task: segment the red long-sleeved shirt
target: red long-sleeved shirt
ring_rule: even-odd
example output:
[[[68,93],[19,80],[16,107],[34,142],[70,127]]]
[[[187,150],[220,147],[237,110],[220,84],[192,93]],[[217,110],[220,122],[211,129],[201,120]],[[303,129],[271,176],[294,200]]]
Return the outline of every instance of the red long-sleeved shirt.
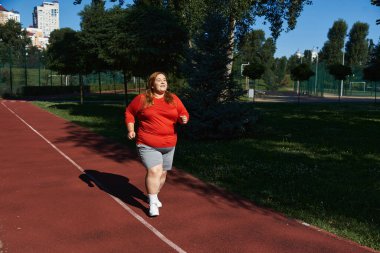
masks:
[[[153,98],[153,105],[144,108],[145,94],[140,94],[133,99],[126,109],[125,114],[125,118],[126,124],[131,123],[135,123],[135,118],[139,119],[139,125],[136,143],[139,144],[144,144],[153,147],[161,148],[162,147],[175,147],[177,140],[177,135],[175,127],[176,122],[182,124],[180,117],[185,115],[189,120],[189,114],[181,101],[176,95],[172,94],[174,104],[169,104],[165,102],[164,98],[156,99],[158,98]]]

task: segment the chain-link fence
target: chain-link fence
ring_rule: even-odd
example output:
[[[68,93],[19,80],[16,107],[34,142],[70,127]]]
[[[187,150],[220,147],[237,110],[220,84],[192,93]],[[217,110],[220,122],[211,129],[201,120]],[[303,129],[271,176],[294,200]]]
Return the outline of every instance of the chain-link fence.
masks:
[[[6,48],[2,47],[0,50],[0,96],[9,95],[22,95],[25,86],[79,86],[79,75],[62,75],[46,68],[43,57],[38,53],[30,55],[25,51],[12,51],[11,48]],[[113,72],[106,72],[90,74],[83,77],[83,84],[90,87],[90,92],[101,93],[124,93],[124,77],[123,73],[116,71]],[[145,88],[145,80],[137,77],[128,78],[128,90],[139,92]]]
[[[25,50],[12,51],[11,48],[0,47],[0,95],[8,94],[11,95],[22,95],[23,87],[30,86],[79,86],[79,75],[62,75],[46,68],[43,57],[39,52],[31,52],[29,56]],[[353,68],[353,73],[344,81],[335,80],[333,76],[329,74],[327,66],[323,62],[317,63],[314,62],[311,67],[316,74],[309,79],[309,81],[299,83],[300,94],[318,96],[330,95],[375,97],[380,90],[380,84],[375,82],[368,82],[363,79],[362,67],[357,67]],[[101,93],[124,93],[124,77],[122,72],[110,72],[95,73],[83,77],[84,85],[90,86],[90,92]],[[128,91],[132,91],[141,92],[145,87],[145,80],[137,77],[132,77],[128,82]],[[266,90],[267,87],[262,80],[249,80],[252,85],[258,90]],[[239,72],[239,80],[244,88],[248,88],[246,80]],[[298,88],[298,83],[294,81],[294,91],[297,92]]]
[[[307,81],[300,83],[300,90],[301,94],[319,96],[331,95],[342,96],[374,97],[379,95],[380,87],[379,83],[375,82],[369,82],[364,80],[363,75],[363,68],[365,67],[360,66],[352,68],[353,74],[349,76],[344,81],[336,80],[334,78],[329,72],[326,64],[322,62],[317,65],[315,62],[311,67],[316,74]],[[294,82],[294,91],[297,91],[297,82]]]

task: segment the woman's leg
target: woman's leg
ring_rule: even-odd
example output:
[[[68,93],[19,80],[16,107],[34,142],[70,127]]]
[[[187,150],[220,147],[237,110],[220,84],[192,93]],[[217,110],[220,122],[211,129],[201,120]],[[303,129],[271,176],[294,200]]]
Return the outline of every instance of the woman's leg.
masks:
[[[166,180],[167,172],[168,171],[163,171],[160,178],[160,182],[159,191],[161,190]]]
[[[159,191],[162,186],[161,185],[161,178],[163,173],[163,169],[161,164],[156,166],[155,166],[147,170],[145,181],[147,193],[150,194],[158,194]]]
[[[158,208],[163,205],[161,204],[160,206],[160,202],[157,195],[159,191],[160,187],[160,183],[161,177],[163,170],[162,165],[157,165],[147,170],[145,182],[146,184],[146,189],[148,194],[149,200],[149,212],[150,216],[158,216],[159,214],[159,210]]]

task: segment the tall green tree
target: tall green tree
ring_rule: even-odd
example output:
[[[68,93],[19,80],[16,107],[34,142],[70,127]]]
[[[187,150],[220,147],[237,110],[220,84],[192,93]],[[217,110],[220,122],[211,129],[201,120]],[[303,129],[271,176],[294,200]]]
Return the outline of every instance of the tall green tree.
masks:
[[[262,54],[261,52],[266,39],[265,38],[265,32],[262,30],[253,30],[246,34],[246,35],[243,40],[240,44],[239,50],[239,54],[240,54],[243,62],[257,62],[261,63],[266,60],[262,58]]]
[[[146,77],[154,71],[162,71],[168,73],[173,73],[177,72],[184,54],[185,49],[188,39],[188,35],[180,20],[168,10],[159,6],[143,5],[137,5],[130,8],[124,18],[125,32],[129,37],[123,46],[129,48],[130,67],[132,74],[136,76]]]
[[[370,60],[369,64],[367,64],[366,68],[363,69],[364,78],[365,80],[374,81],[380,81],[380,70],[379,72],[380,66],[380,41],[373,49],[370,56]]]
[[[369,39],[368,44],[368,63],[372,61],[372,57],[373,57],[375,53],[376,47],[375,42],[374,44],[373,39]]]
[[[78,74],[80,81],[80,102],[83,103],[83,75],[89,74],[92,70],[90,62],[86,61],[87,58],[83,55],[83,45],[81,45],[80,32],[77,32],[70,28],[61,28],[63,29],[54,30],[50,35],[49,39],[49,43],[46,54],[47,66],[50,69],[56,71],[61,74],[66,75],[74,75]]]
[[[328,67],[329,71],[330,74],[334,76],[335,80],[346,80],[348,76],[352,74],[352,70],[351,67],[343,65],[338,63],[339,64],[333,64]]]
[[[82,50],[80,43],[79,33],[70,28],[61,28],[63,29],[54,30],[51,34],[49,38],[49,43],[46,54],[47,58],[47,67],[50,69],[58,72],[65,75],[76,74],[80,73],[82,71],[83,59],[81,52]]]
[[[249,62],[252,64],[256,64],[264,66],[265,70],[263,77],[264,80],[268,86],[273,86],[275,82],[275,79],[273,71],[274,69],[274,55],[276,50],[275,41],[271,38],[265,38],[265,34],[263,30],[255,30],[248,32],[244,39],[240,44],[239,53],[243,62]]]
[[[275,83],[282,86],[282,85],[286,85],[288,84],[286,78],[285,80],[287,68],[288,63],[288,59],[284,56],[285,57],[277,58],[275,59],[273,73],[274,71],[275,79]]]
[[[101,92],[101,84],[100,73],[110,69],[106,58],[107,44],[110,37],[108,31],[113,28],[110,26],[110,22],[107,22],[105,6],[104,2],[93,3],[94,2],[90,5],[86,5],[83,11],[80,12],[81,22],[81,31],[80,36],[81,44],[87,49],[83,51],[83,54],[86,59],[86,61],[91,62],[90,66],[93,71],[99,74],[98,83],[99,81],[99,92]]]
[[[185,132],[190,137],[198,139],[219,138],[224,139],[237,137],[242,135],[247,131],[247,127],[252,122],[251,118],[253,114],[245,110],[237,101],[239,97],[243,94],[242,88],[237,84],[227,72],[227,66],[230,60],[227,53],[227,48],[231,45],[228,36],[228,19],[219,13],[212,11],[206,19],[204,24],[199,31],[195,34],[194,41],[195,46],[189,49],[189,53],[184,72],[189,84],[189,86],[184,95],[184,101],[192,117],[191,123],[186,127]]]
[[[236,41],[239,41],[246,32],[250,30],[258,16],[263,17],[269,23],[272,37],[276,40],[284,29],[283,26],[285,21],[287,24],[287,30],[291,30],[295,28],[297,19],[302,11],[304,5],[311,4],[311,0],[283,1],[272,1],[250,0],[221,0],[217,1],[211,1],[211,8],[221,9],[221,12],[229,19],[229,32],[228,36],[230,41],[230,47],[227,52],[232,61]],[[232,63],[228,68],[229,74],[232,69]]]
[[[23,59],[22,55],[23,56],[27,47],[31,46],[31,40],[27,36],[26,30],[22,28],[20,23],[14,20],[10,20],[4,24],[0,24],[0,38],[2,46],[2,61],[9,61],[10,57],[14,59]]]
[[[337,63],[342,63],[343,54],[342,49],[344,48],[344,44],[347,31],[347,23],[342,19],[338,19],[340,20],[335,21],[333,25],[329,30],[327,37],[328,37],[328,41],[326,41],[321,51],[320,58],[321,60],[325,62],[329,65]]]
[[[244,69],[242,74],[254,80],[259,79],[261,78],[265,71],[265,67],[261,64],[253,62],[251,64],[247,65]]]
[[[367,38],[369,29],[369,25],[366,23],[356,22],[352,27],[349,33],[349,38],[346,44],[346,49],[347,61],[350,66],[361,65],[366,65],[368,58],[368,42]]]
[[[291,70],[293,69],[300,64],[300,60],[296,54],[294,54],[290,56],[287,62],[287,66],[286,71],[287,74],[291,74]]]
[[[304,63],[300,64],[291,70],[291,76],[292,80],[301,81],[305,81],[315,74],[313,70],[312,72],[310,65],[307,63]]]
[[[300,82],[309,80],[311,76],[315,75],[314,71],[312,71],[309,64],[307,63],[302,63],[298,65],[295,68],[291,69],[291,79],[297,81],[297,86],[298,104],[300,101],[300,92],[301,94],[300,86]]]

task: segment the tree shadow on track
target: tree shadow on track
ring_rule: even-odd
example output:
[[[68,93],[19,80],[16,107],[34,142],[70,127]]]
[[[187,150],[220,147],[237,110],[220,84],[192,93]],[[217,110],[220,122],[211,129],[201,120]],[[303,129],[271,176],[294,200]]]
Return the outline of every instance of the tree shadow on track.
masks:
[[[102,136],[89,130],[75,124],[68,122],[65,127],[65,132],[66,130],[68,134],[66,136],[57,138],[55,141],[57,143],[62,143],[73,142],[76,147],[83,147],[102,155],[104,157],[120,163],[127,161],[127,160],[136,159],[137,155],[134,149],[128,148],[127,146]]]
[[[141,202],[147,203],[147,196],[139,189],[135,186],[130,183],[128,178],[120,175],[109,173],[104,172],[100,172],[96,170],[85,170],[84,173],[78,177],[90,187],[96,186],[103,191],[119,199],[128,205],[136,207],[140,209],[148,216],[148,208],[144,206]]]

